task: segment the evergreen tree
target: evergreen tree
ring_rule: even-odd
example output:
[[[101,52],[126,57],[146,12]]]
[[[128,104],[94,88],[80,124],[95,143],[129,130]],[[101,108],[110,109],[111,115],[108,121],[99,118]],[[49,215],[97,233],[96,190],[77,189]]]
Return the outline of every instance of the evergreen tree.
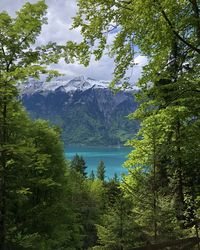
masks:
[[[105,191],[101,181],[97,180],[91,180],[84,178],[82,174],[72,169],[72,172],[70,176],[71,182],[72,195],[71,202],[77,215],[78,222],[80,226],[80,230],[79,235],[81,239],[81,249],[87,249],[95,245],[97,238],[97,233],[95,225],[100,222],[100,219],[103,212],[104,200],[104,195]]]
[[[95,175],[93,169],[90,174],[90,175],[89,179],[93,181],[95,180]]]
[[[135,221],[134,214],[132,211],[132,205],[130,201],[126,198],[124,196],[122,192],[119,192],[115,197],[113,204],[109,203],[107,205],[106,210],[103,214],[101,220],[101,224],[97,224],[98,241],[97,242],[98,244],[92,249],[108,249],[112,250],[117,249],[123,250],[127,249],[131,249],[135,246],[139,245],[143,236],[141,229]]]
[[[100,161],[98,166],[97,169],[97,178],[102,181],[104,182],[105,180],[105,165],[103,161]]]
[[[80,157],[77,153],[72,160],[71,162],[71,166],[74,170],[78,172],[85,177],[87,176],[87,172],[86,171],[87,167],[85,161],[81,155]]]

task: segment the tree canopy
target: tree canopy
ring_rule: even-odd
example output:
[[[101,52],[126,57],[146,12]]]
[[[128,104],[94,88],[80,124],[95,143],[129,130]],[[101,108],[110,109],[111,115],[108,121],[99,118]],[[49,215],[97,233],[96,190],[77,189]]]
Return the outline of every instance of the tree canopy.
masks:
[[[80,0],[78,3],[78,13],[74,19],[73,28],[79,28],[83,37],[82,43],[78,44],[71,42],[68,43],[68,57],[78,57],[82,63],[86,65],[89,63],[91,54],[93,54],[97,60],[101,58],[104,51],[108,48],[110,55],[114,57],[116,66],[114,73],[115,77],[113,83],[123,80],[123,77],[126,82],[126,72],[130,67],[134,66],[134,56],[138,54],[137,46],[140,53],[148,57],[149,61],[148,67],[145,70],[145,78],[151,81],[160,77],[159,72],[171,62],[170,54],[176,40],[182,51],[182,56],[178,59],[183,63],[187,60],[187,67],[198,67],[200,49],[199,51],[200,35],[199,6],[199,1],[195,0],[191,1],[184,0],[180,1],[167,0],[163,1],[139,0],[135,1],[129,0],[125,1],[105,0],[107,1],[95,0],[90,0],[84,1]],[[113,41],[108,45],[108,36],[111,32],[115,34]]]
[[[200,21],[199,10],[200,2],[196,0],[187,1],[159,0],[152,1],[148,0],[142,1],[89,0],[85,1],[79,0],[77,13],[72,28],[79,28],[84,40],[79,44],[68,41],[66,49],[69,59],[78,58],[82,64],[88,65],[92,56],[99,60],[104,52],[108,52],[114,59],[115,63],[114,78],[111,85],[114,88],[116,83],[123,82],[125,87],[130,84],[130,78],[127,72],[135,65],[134,58],[139,54],[147,57],[148,61],[138,82],[139,90],[137,94],[139,105],[137,110],[129,118],[134,119],[139,119],[141,123],[141,129],[134,139],[129,141],[128,145],[134,147],[125,165],[129,171],[129,175],[124,177],[122,187],[127,195],[132,198],[135,203],[136,220],[146,233],[145,237],[147,241],[154,242],[161,241],[169,237],[184,237],[184,229],[188,228],[191,224],[198,220],[198,202],[200,191],[198,187],[199,177],[193,173],[199,173],[199,145],[200,140],[199,133],[199,109],[200,91],[199,87],[200,43]],[[114,38],[110,43],[108,38],[110,33]],[[173,223],[164,223],[173,217]],[[145,197],[145,206],[141,198]]]
[[[63,159],[59,159],[61,164],[59,170],[50,160],[47,152],[39,152],[44,150],[42,144],[38,140],[37,145],[34,146],[38,138],[34,142],[29,139],[27,135],[27,130],[33,137],[37,129],[33,130],[30,129],[30,123],[19,103],[17,96],[18,90],[16,85],[32,77],[38,78],[40,73],[48,73],[55,76],[59,73],[46,69],[50,63],[58,61],[60,48],[55,44],[50,43],[46,45],[35,46],[36,40],[41,31],[42,26],[47,20],[45,16],[47,7],[44,1],[40,1],[35,4],[26,3],[16,14],[16,17],[11,17],[5,12],[0,12],[0,249],[7,249],[16,240],[16,248],[20,240],[22,244],[23,237],[36,236],[33,232],[25,232],[26,228],[18,228],[18,221],[21,215],[19,210],[19,218],[11,219],[11,214],[16,212],[16,209],[20,209],[21,204],[29,197],[33,198],[35,189],[44,191],[46,186],[53,188],[57,186],[55,179],[51,174],[47,177],[48,167],[55,167],[54,172],[57,177],[64,174],[63,169]],[[54,136],[54,132],[49,130],[46,134],[46,139],[51,138],[55,143],[55,149],[59,156],[59,147]],[[47,175],[39,180],[34,179],[34,175],[42,175],[46,172]],[[41,127],[44,133],[47,128],[38,122],[34,125]],[[40,136],[45,142],[44,134]],[[17,230],[15,237],[11,234]],[[29,180],[29,185],[25,182]],[[19,176],[18,180],[14,177]],[[38,200],[36,203],[41,204]],[[33,186],[30,187],[32,181]]]
[[[153,0],[78,0],[78,13],[74,19],[73,28],[79,28],[83,37],[83,43],[68,42],[66,46],[59,46],[53,43],[36,47],[35,43],[43,25],[47,21],[45,15],[47,7],[44,1],[33,4],[27,3],[16,13],[16,17],[11,17],[5,12],[0,12],[0,249],[45,249],[131,249],[135,246],[145,245],[194,236],[197,243],[200,242],[198,233],[200,213],[200,171],[199,167],[200,157],[200,121],[199,116],[200,106],[199,83],[200,37],[199,0],[193,0]],[[134,58],[138,53],[148,57],[148,62],[138,83],[140,89],[137,94],[139,104],[138,109],[129,118],[141,120],[140,132],[126,143],[133,148],[125,165],[128,170],[128,175],[124,175],[120,181],[116,177],[111,180],[105,180],[105,165],[100,162],[96,180],[93,172],[87,179],[85,159],[77,154],[69,165],[65,159],[58,129],[41,120],[33,121],[28,117],[19,100],[17,85],[32,77],[38,78],[41,73],[56,75],[55,71],[48,70],[48,65],[57,62],[64,51],[67,60],[79,59],[81,63],[88,65],[92,54],[98,61],[106,50],[114,57],[116,65],[112,87],[119,81],[124,81],[124,88],[130,82],[126,74],[130,67],[134,67]],[[112,43],[108,44],[108,33],[115,34]]]

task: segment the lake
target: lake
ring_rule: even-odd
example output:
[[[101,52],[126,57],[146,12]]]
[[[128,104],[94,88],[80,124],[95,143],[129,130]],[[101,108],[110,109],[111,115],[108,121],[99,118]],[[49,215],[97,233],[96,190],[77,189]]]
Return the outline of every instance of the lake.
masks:
[[[106,169],[106,178],[111,178],[113,177],[115,173],[120,177],[121,173],[126,173],[127,171],[126,169],[122,167],[122,165],[126,159],[128,154],[131,150],[130,148],[126,147],[119,147],[121,148],[113,147],[96,147],[76,146],[67,146],[65,149],[65,155],[68,160],[71,160],[75,155],[76,154],[80,155],[84,158],[86,162],[88,176],[90,174],[92,170],[96,173],[96,170],[100,160],[104,161]]]

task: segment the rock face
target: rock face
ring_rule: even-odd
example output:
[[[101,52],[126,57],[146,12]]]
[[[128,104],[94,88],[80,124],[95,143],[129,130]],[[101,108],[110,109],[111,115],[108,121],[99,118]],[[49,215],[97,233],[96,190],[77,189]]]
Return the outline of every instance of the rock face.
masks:
[[[109,82],[95,80],[83,77],[79,77],[69,81],[60,78],[48,83],[30,81],[30,82],[20,87],[23,104],[34,119],[39,118],[48,120],[53,124],[59,125],[63,131],[62,136],[65,144],[100,145],[116,145],[123,144],[128,138],[132,138],[138,127],[138,123],[135,121],[130,121],[125,117],[136,109],[136,104],[131,90],[118,92],[116,95],[108,88]]]

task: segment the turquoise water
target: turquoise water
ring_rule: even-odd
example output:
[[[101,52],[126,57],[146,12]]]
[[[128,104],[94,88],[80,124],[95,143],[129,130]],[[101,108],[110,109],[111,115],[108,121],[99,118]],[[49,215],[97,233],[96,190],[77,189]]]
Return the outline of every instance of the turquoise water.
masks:
[[[128,154],[131,150],[130,148],[124,147],[117,148],[115,147],[89,147],[81,146],[83,147],[73,146],[69,146],[65,148],[65,155],[68,160],[71,160],[74,156],[76,154],[80,155],[85,159],[87,167],[87,173],[90,174],[92,170],[96,173],[96,169],[100,160],[104,161],[106,169],[106,178],[111,178],[113,177],[115,173],[120,177],[121,173],[126,173],[127,171],[126,169],[122,167],[122,165],[126,159]]]

